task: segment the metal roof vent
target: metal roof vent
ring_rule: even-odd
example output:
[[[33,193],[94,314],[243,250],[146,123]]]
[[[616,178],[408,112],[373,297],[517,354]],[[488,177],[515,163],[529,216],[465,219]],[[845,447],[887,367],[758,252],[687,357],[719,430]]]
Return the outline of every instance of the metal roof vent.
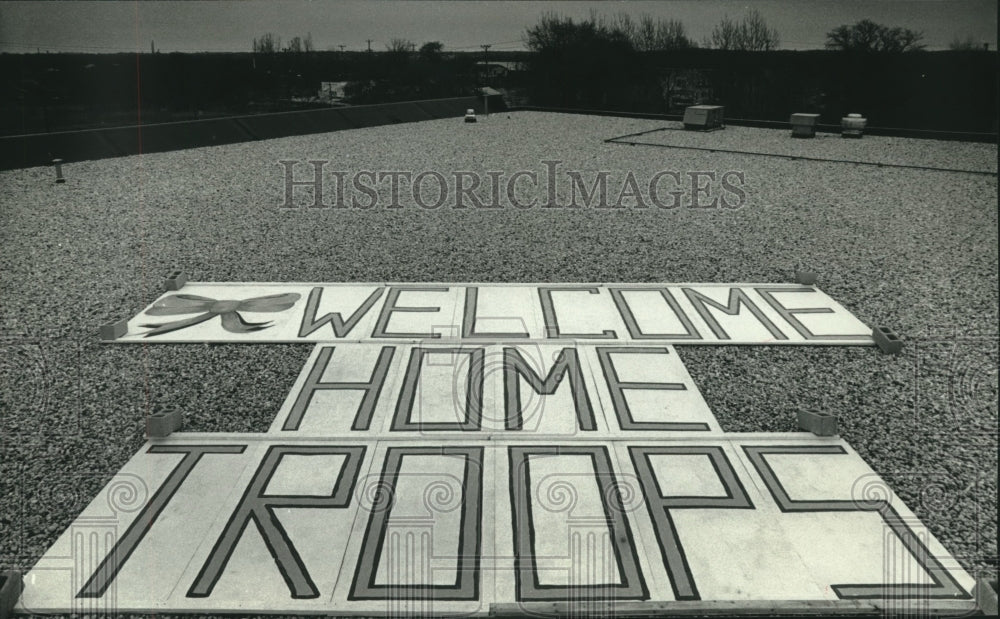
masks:
[[[859,138],[863,137],[863,133],[867,123],[867,119],[856,113],[851,113],[842,119],[841,124],[843,137]]]

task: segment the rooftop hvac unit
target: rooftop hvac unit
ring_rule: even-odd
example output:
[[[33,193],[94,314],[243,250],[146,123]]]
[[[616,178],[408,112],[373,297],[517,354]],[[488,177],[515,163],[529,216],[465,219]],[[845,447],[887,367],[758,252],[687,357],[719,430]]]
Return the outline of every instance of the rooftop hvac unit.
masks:
[[[724,106],[706,105],[696,105],[687,107],[684,114],[683,121],[685,129],[706,131],[711,130],[720,129],[724,127],[723,117],[724,111]]]
[[[793,113],[790,119],[790,123],[792,127],[792,137],[807,138],[811,138],[815,136],[816,123],[818,122],[819,114],[807,113]]]

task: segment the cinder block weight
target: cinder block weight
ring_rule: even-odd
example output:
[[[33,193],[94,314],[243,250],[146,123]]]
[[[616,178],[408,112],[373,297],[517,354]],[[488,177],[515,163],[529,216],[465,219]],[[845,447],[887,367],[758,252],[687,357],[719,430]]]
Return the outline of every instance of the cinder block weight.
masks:
[[[127,320],[121,320],[114,323],[103,325],[99,328],[99,335],[101,340],[106,341],[113,341],[125,335],[128,329],[127,324]]]
[[[19,598],[24,588],[22,576],[20,572],[16,570],[8,570],[0,574],[0,619],[7,619],[13,616],[13,609]]]
[[[818,436],[833,436],[838,434],[838,429],[837,418],[834,414],[810,411],[798,411],[797,416],[798,425],[800,429],[807,430]]]
[[[980,577],[974,587],[973,592],[977,606],[982,613],[987,616],[998,616],[998,610],[997,580],[993,578]]]
[[[165,291],[173,291],[180,290],[188,280],[188,276],[179,270],[177,271],[173,271],[164,281],[163,286]]]
[[[815,284],[817,280],[817,273],[810,271],[796,271],[795,275],[795,279],[797,283],[808,286],[811,286]]]
[[[175,409],[171,410],[156,412],[149,415],[146,420],[146,435],[150,438],[164,438],[183,427],[183,416],[180,410]]]
[[[883,354],[897,354],[901,352],[903,343],[897,334],[890,327],[874,327],[872,336]]]

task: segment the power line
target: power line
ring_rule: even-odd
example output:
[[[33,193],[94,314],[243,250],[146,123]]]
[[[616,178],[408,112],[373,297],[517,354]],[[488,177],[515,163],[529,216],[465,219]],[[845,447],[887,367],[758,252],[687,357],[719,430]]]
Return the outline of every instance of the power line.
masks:
[[[497,47],[518,44],[523,48],[523,40],[512,40],[510,41],[494,42],[489,45]],[[472,50],[482,47],[481,43],[480,45],[456,46],[447,47],[454,52],[455,51]]]

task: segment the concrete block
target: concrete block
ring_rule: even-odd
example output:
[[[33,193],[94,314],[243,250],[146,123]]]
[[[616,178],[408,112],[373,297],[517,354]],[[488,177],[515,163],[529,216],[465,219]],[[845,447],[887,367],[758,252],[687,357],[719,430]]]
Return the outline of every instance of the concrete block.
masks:
[[[803,285],[810,286],[814,285],[817,280],[817,273],[810,271],[796,271],[795,278],[796,282]]]
[[[982,613],[987,616],[998,616],[998,610],[997,580],[993,578],[979,577],[973,591],[977,606]]]
[[[163,287],[165,291],[173,291],[180,290],[188,280],[188,276],[181,271],[173,271],[164,281]]]
[[[121,320],[114,323],[103,325],[99,328],[100,339],[106,341],[111,341],[119,338],[127,333],[127,320]]]
[[[724,107],[711,105],[698,105],[686,107],[684,115],[683,122],[685,129],[700,130],[710,130],[723,128],[723,123]]]
[[[797,414],[798,428],[809,431],[818,436],[834,436],[838,434],[838,429],[837,418],[834,414],[800,410]]]
[[[885,354],[897,354],[902,350],[903,343],[897,334],[890,328],[880,326],[873,329],[872,335],[880,349]]]
[[[151,414],[147,417],[146,430],[147,437],[152,438],[164,438],[183,427],[183,416],[180,410],[172,409],[172,410],[156,412]]]
[[[22,576],[20,572],[15,570],[8,570],[0,574],[0,619],[7,619],[13,616],[13,608],[17,602],[23,590],[24,586]]]

